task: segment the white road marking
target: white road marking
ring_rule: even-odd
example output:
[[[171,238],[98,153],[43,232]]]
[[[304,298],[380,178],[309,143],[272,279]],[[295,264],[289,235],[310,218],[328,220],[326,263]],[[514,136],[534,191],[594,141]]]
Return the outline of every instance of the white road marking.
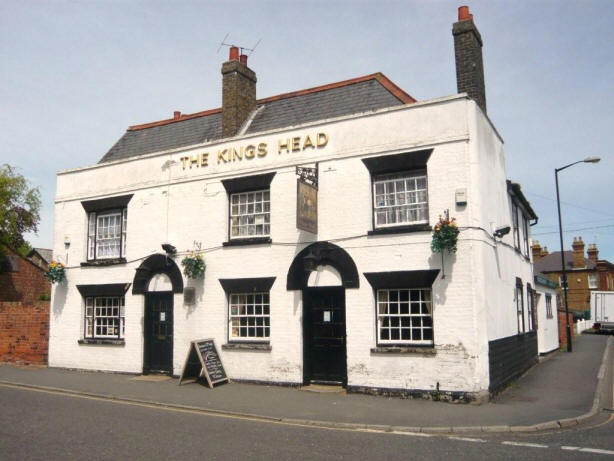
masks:
[[[515,442],[511,441],[503,441],[502,444],[507,445],[518,446],[536,448],[548,448],[548,445],[547,445],[532,443]]]
[[[464,437],[460,437],[450,436],[449,439],[463,441],[481,443],[486,443],[487,441],[483,439],[471,438]]]
[[[585,452],[600,454],[614,455],[614,451],[610,450],[597,449],[587,448],[582,448],[578,451]]]
[[[412,436],[425,437],[431,437],[434,435],[430,434],[423,433],[409,432],[395,431],[387,432],[388,433],[390,433],[398,435]]]
[[[580,449],[580,447],[570,446],[562,446],[561,449],[566,450],[568,450],[575,451]]]

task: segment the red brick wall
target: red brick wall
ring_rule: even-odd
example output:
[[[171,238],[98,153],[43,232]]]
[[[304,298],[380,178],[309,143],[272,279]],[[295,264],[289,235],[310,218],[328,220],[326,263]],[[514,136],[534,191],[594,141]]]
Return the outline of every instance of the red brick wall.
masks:
[[[558,311],[558,319],[559,343],[561,347],[566,346],[567,342],[567,338],[565,316],[565,311]],[[573,345],[574,328],[573,319],[573,313],[569,312],[569,318],[570,332],[572,336],[572,347]]]
[[[51,291],[50,282],[44,276],[44,271],[40,268],[26,259],[19,256],[16,258],[18,271],[12,272],[0,272],[0,302],[7,301],[15,302],[19,301],[27,303],[38,301],[41,294],[49,295]]]
[[[48,355],[49,323],[50,301],[40,301],[33,303],[7,302],[0,302],[0,362],[12,362],[28,364],[47,364]]]

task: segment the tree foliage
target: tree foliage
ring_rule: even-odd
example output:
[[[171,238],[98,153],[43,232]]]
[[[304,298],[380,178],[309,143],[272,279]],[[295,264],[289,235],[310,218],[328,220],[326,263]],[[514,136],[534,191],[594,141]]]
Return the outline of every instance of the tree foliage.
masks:
[[[23,236],[28,232],[37,232],[40,218],[41,197],[39,189],[31,186],[28,181],[12,167],[5,163],[0,168],[0,243],[17,250],[26,243]]]

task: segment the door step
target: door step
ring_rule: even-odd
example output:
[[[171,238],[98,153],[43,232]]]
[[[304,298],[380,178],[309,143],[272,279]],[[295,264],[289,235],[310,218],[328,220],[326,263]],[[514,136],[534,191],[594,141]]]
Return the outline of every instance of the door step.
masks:
[[[346,394],[346,390],[340,385],[334,385],[312,384],[301,386],[299,389],[302,391],[318,393]]]
[[[129,380],[140,381],[155,382],[159,382],[166,381],[171,379],[171,377],[167,375],[157,374],[149,374],[147,375],[141,375],[130,378],[129,379]]]

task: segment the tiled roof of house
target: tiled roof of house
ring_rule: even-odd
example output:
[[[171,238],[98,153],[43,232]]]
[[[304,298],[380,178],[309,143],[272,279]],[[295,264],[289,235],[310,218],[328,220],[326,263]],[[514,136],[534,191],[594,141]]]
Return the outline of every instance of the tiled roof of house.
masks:
[[[534,263],[535,272],[561,272],[561,257],[560,252],[553,252]],[[574,270],[573,265],[573,251],[564,251],[564,257],[566,270],[569,271]],[[596,267],[593,262],[585,258],[584,261],[586,266],[581,269],[594,270]]]
[[[362,77],[308,89],[257,100],[253,117],[245,133],[250,134],[293,126],[300,124],[371,111],[416,102],[413,98],[399,88],[380,72]],[[188,146],[222,138],[222,108],[187,115],[180,115],[176,118],[140,125],[132,126],[103,157],[99,163],[137,156],[160,151]]]
[[[48,263],[52,262],[53,256],[53,251],[52,249],[40,248],[34,248],[33,251],[35,251]]]

